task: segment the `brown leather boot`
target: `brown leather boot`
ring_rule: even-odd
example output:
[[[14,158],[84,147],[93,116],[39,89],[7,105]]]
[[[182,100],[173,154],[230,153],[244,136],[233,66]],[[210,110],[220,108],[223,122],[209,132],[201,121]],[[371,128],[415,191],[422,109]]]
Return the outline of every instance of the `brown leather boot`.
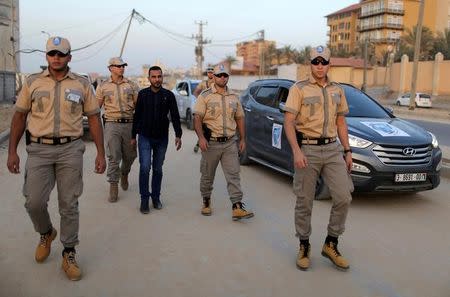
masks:
[[[112,203],[117,202],[118,200],[118,183],[110,183],[110,193],[108,201]]]
[[[57,230],[52,227],[52,231],[48,234],[42,235],[40,237],[40,241],[36,249],[35,254],[35,260],[40,263],[44,261],[49,256],[51,249],[51,245],[52,241],[56,238],[57,234]]]
[[[211,203],[211,199],[207,197],[204,197],[203,200],[203,206],[201,210],[201,214],[205,216],[211,216],[212,212]]]
[[[338,268],[343,270],[347,270],[350,266],[348,262],[341,254],[338,250],[337,247],[337,242],[325,242],[323,246],[322,252],[321,255],[331,260],[332,263]]]
[[[304,244],[300,244],[300,247],[296,263],[297,267],[301,270],[306,270],[309,268],[310,264],[311,245],[310,244],[306,245]]]
[[[241,220],[242,219],[246,219],[250,218],[254,216],[254,213],[245,209],[245,207],[244,203],[238,202],[237,202],[232,205],[232,217],[233,221]]]
[[[120,181],[121,187],[124,191],[128,190],[129,185],[128,180],[128,174],[125,174],[121,175],[121,177]]]
[[[81,278],[81,271],[76,261],[75,256],[75,251],[72,251],[63,253],[62,268],[66,274],[69,280],[76,281],[80,280]]]

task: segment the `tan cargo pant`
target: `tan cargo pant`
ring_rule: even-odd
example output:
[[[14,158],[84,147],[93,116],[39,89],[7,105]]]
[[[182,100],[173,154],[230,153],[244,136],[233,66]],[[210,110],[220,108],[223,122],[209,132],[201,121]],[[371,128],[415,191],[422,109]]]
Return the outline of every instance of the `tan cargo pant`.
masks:
[[[216,170],[220,161],[227,183],[227,188],[232,204],[242,200],[243,195],[240,184],[240,167],[237,144],[236,146],[237,137],[233,137],[233,138],[223,143],[212,141],[209,142],[207,151],[202,153],[200,168],[201,175],[200,184],[201,197],[211,197]]]
[[[105,135],[106,151],[108,160],[107,179],[109,183],[117,183],[119,180],[121,175],[127,175],[130,171],[133,163],[137,156],[137,150],[131,146],[132,123],[125,123],[105,122]]]
[[[59,212],[61,217],[60,226],[60,239],[64,247],[73,247],[78,244],[79,217],[78,202],[78,197],[82,194],[83,188],[82,174],[83,172],[83,154],[85,150],[85,146],[81,139],[62,145],[51,145],[32,143],[26,147],[28,154],[25,169],[25,180],[23,188],[23,194],[26,198],[25,207],[30,217],[36,231],[42,234],[52,229],[52,223],[47,208],[50,194],[55,185],[55,180],[57,185]]]
[[[317,180],[320,174],[329,188],[332,199],[332,205],[328,227],[328,235],[337,237],[343,233],[345,229],[345,224],[349,206],[352,199],[351,194],[352,184],[347,171],[340,144],[336,142],[325,145],[302,145],[301,149],[308,161],[308,167],[300,169],[296,168],[294,177],[293,188],[297,199],[295,209],[295,221],[296,235],[302,240],[308,239],[311,234],[311,216]]]

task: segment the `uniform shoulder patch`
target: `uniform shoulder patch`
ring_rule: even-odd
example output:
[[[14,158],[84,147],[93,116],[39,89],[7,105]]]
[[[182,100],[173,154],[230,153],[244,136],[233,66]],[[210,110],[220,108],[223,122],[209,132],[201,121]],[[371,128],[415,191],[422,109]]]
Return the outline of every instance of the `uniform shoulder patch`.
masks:
[[[301,80],[303,81],[299,81],[294,84],[299,88],[301,88],[309,84],[309,80]]]
[[[204,97],[205,97],[211,94],[212,92],[211,88],[208,88],[204,90],[199,94]]]
[[[26,77],[26,82],[29,87],[35,80],[39,78],[42,73],[41,71],[40,73],[36,73],[30,74],[30,75]]]

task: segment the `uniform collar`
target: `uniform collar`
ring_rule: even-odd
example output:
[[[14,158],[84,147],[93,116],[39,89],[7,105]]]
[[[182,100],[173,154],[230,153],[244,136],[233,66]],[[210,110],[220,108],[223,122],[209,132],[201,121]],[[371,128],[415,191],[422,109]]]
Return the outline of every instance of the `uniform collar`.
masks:
[[[228,87],[227,85],[225,88],[225,94],[223,95],[232,95],[234,94]],[[214,83],[211,87],[212,92],[214,93],[218,93],[217,89],[216,88]]]
[[[74,74],[70,69],[70,66],[68,70],[68,71],[64,77],[63,79],[64,79],[68,77],[72,79],[76,79],[75,75]],[[49,68],[45,69],[41,74],[41,77],[51,77],[51,75],[48,69]]]
[[[119,83],[127,83],[128,81],[128,79],[127,78],[123,76],[122,79],[123,80]],[[110,76],[108,80],[108,82],[113,83],[114,83],[111,76]]]
[[[309,79],[309,83],[312,84],[314,84],[320,86],[315,78],[311,75]],[[328,75],[326,78],[326,82],[325,86],[331,85],[333,82],[329,79]]]

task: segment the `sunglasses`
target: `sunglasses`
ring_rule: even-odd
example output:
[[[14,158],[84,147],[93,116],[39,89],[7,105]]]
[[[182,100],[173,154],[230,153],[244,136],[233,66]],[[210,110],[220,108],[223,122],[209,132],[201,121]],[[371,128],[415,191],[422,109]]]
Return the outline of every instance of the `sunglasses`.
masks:
[[[125,68],[125,65],[111,65],[111,67],[124,68]]]
[[[220,74],[215,74],[216,77],[222,78],[223,77],[227,78],[230,76],[228,74],[222,73]]]
[[[71,53],[69,52],[65,54],[59,51],[55,50],[51,51],[46,53],[46,54],[51,57],[57,56],[60,57],[66,57]]]
[[[321,58],[316,58],[312,60],[311,63],[313,65],[318,66],[316,65],[323,64],[321,65],[325,66],[329,65],[329,61],[326,60]]]

